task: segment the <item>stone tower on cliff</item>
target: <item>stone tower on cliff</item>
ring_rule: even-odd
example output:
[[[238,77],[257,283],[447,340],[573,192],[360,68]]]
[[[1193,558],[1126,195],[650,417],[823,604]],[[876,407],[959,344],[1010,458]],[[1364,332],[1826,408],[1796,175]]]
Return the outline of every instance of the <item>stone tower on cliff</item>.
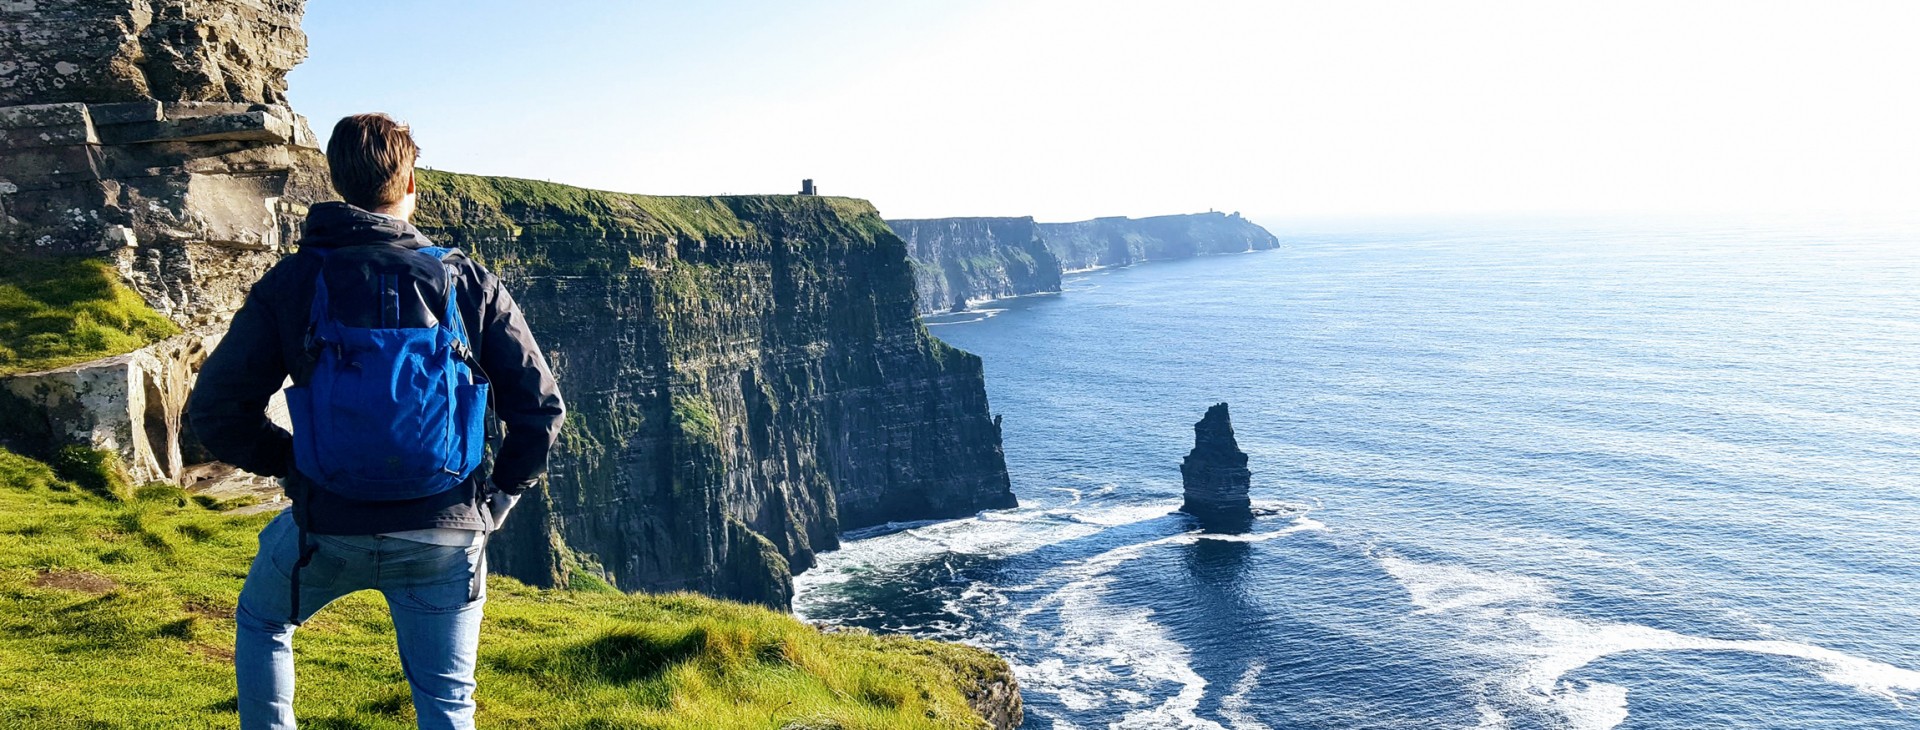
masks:
[[[1226,403],[1220,403],[1211,407],[1201,421],[1195,424],[1196,444],[1182,464],[1185,501],[1181,510],[1198,517],[1207,532],[1243,532],[1249,529],[1253,514],[1249,495],[1251,472],[1247,467],[1248,456],[1238,448]]]

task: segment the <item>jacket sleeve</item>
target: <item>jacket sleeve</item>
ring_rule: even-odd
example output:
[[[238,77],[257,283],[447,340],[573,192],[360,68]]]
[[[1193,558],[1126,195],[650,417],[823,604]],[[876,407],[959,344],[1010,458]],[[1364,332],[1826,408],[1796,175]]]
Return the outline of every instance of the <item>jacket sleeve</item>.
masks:
[[[506,433],[493,467],[492,480],[495,487],[510,494],[518,494],[530,486],[546,471],[549,454],[558,437],[565,411],[557,383],[516,302],[492,274],[485,274],[488,293],[483,318],[485,328],[478,359],[491,382],[496,413],[505,426]]]
[[[267,418],[268,401],[282,386],[288,374],[274,317],[265,298],[250,294],[241,309],[236,313],[225,336],[199,372],[188,406],[189,421],[206,450],[218,459],[263,476],[284,477],[291,472],[293,457],[292,436]]]

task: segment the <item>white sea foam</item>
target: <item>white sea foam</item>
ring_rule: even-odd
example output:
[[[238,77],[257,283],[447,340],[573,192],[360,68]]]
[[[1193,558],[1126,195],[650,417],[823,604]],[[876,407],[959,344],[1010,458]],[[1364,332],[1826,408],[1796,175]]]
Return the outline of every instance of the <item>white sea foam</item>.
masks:
[[[1326,530],[1324,524],[1301,516],[1286,527],[1272,532],[1238,535],[1183,533],[1119,547],[1051,570],[1037,583],[1060,585],[1008,620],[1009,628],[1020,632],[1027,619],[1039,613],[1054,612],[1058,628],[1048,633],[1034,632],[1033,638],[1047,647],[1049,655],[1079,657],[1083,666],[1106,665],[1126,672],[1106,671],[1097,676],[1051,671],[1019,675],[1027,689],[1052,694],[1068,705],[1109,698],[1132,705],[1121,692],[1150,694],[1169,685],[1178,687],[1174,694],[1155,706],[1128,712],[1111,728],[1228,730],[1219,724],[1196,714],[1209,682],[1192,668],[1190,653],[1154,621],[1152,610],[1121,605],[1107,597],[1115,583],[1114,569],[1159,547],[1208,540],[1260,542],[1301,532]],[[1117,690],[1102,690],[1124,681],[1134,686]]]
[[[1537,692],[1554,687],[1564,675],[1601,658],[1618,653],[1646,651],[1719,651],[1757,653],[1795,658],[1812,662],[1818,675],[1830,682],[1844,685],[1898,704],[1920,690],[1919,672],[1809,644],[1774,640],[1729,640],[1690,636],[1655,628],[1631,624],[1583,621],[1559,615],[1526,613],[1518,618],[1538,634],[1552,650],[1527,666],[1527,684]]]
[[[1381,566],[1408,591],[1412,602],[1419,607],[1418,613],[1438,613],[1466,608],[1510,604],[1534,605],[1551,603],[1556,600],[1546,582],[1535,578],[1482,572],[1459,566],[1423,564],[1393,556],[1380,558]]]
[[[963,312],[943,313],[929,316],[935,321],[929,321],[923,317],[923,323],[929,327],[973,323],[991,318],[1007,311],[1003,308],[992,308],[988,309],[970,309]]]
[[[1475,704],[1479,719],[1473,730],[1510,730],[1511,724],[1506,716],[1496,708],[1483,700]]]
[[[1567,675],[1610,655],[1650,651],[1741,652],[1789,657],[1808,661],[1819,677],[1901,705],[1920,692],[1920,673],[1810,644],[1771,640],[1732,640],[1692,636],[1641,625],[1576,618],[1554,610],[1559,601],[1545,581],[1532,577],[1480,571],[1460,566],[1423,563],[1389,555],[1378,559],[1387,572],[1407,590],[1416,615],[1430,615],[1459,624],[1463,647],[1513,667],[1483,689],[1491,694],[1478,704],[1481,730],[1509,728],[1508,718],[1496,707],[1502,702],[1518,704],[1560,718],[1567,730],[1608,730],[1628,718],[1628,688],[1607,683],[1566,679]]]
[[[1269,726],[1257,720],[1252,713],[1248,695],[1257,687],[1259,679],[1265,668],[1265,663],[1255,662],[1247,668],[1233,686],[1230,693],[1222,698],[1220,704],[1220,713],[1227,721],[1232,730],[1272,730]]]
[[[1109,600],[1116,568],[1159,547],[1207,541],[1262,542],[1305,531],[1326,531],[1326,525],[1301,515],[1281,529],[1260,533],[1222,535],[1182,532],[1121,546],[1084,559],[1063,561],[1026,585],[996,587],[976,582],[945,601],[944,610],[955,615],[1009,603],[1008,594],[1039,592],[1021,611],[1005,618],[1008,633],[1026,636],[1042,648],[1039,661],[1025,662],[1013,655],[1014,670],[1026,691],[1048,694],[1069,710],[1081,711],[1116,705],[1133,708],[1113,728],[1230,730],[1196,714],[1209,683],[1192,668],[1188,651],[1155,622],[1152,611]],[[992,512],[961,520],[893,525],[874,529],[847,549],[822,555],[819,565],[796,578],[796,609],[804,609],[821,590],[866,574],[955,554],[1010,556],[1102,532],[1169,518],[1177,504],[1161,503],[1124,505],[1081,512],[1065,508]],[[1235,687],[1241,709],[1232,730],[1259,730],[1266,727],[1252,720],[1243,703],[1257,676],[1251,674]],[[1025,631],[1027,618],[1051,611],[1054,619],[1045,631]],[[1285,511],[1305,512],[1305,505],[1284,504]],[[1103,485],[1092,494],[1111,491],[1114,485]],[[1180,529],[1182,523],[1169,520],[1169,529]]]
[[[1625,721],[1629,714],[1627,697],[1628,691],[1626,687],[1600,682],[1563,682],[1551,695],[1551,704],[1564,720],[1569,730],[1608,730]]]

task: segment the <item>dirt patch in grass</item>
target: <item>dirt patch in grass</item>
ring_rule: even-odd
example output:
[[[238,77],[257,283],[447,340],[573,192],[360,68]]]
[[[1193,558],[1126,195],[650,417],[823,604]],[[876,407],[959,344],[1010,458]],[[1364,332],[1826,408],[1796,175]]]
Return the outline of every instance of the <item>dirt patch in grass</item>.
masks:
[[[231,664],[234,659],[234,651],[229,647],[220,646],[206,643],[195,642],[188,647],[192,653],[218,663]]]
[[[103,595],[118,587],[116,582],[104,576],[83,571],[71,570],[60,570],[40,573],[32,582],[33,587],[70,590],[96,596]]]
[[[210,619],[233,619],[235,611],[233,607],[220,605],[201,599],[190,599],[182,603],[183,610],[197,616]]]

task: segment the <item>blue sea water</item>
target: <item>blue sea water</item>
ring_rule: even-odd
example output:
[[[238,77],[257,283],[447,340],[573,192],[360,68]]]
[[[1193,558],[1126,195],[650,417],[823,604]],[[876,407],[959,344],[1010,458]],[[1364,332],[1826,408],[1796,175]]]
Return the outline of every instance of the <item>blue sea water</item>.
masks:
[[[1920,728],[1920,227],[1452,222],[1276,228],[1285,248],[1071,275],[1062,295],[1001,301],[975,313],[930,319],[935,335],[982,356],[1020,507],[967,519],[871,531],[801,577],[798,610],[813,621],[975,643],[1008,657],[1023,684],[1029,728]],[[1241,445],[1251,456],[1256,501],[1283,509],[1241,537],[1204,536],[1181,514],[1178,464],[1207,405],[1229,401]]]

